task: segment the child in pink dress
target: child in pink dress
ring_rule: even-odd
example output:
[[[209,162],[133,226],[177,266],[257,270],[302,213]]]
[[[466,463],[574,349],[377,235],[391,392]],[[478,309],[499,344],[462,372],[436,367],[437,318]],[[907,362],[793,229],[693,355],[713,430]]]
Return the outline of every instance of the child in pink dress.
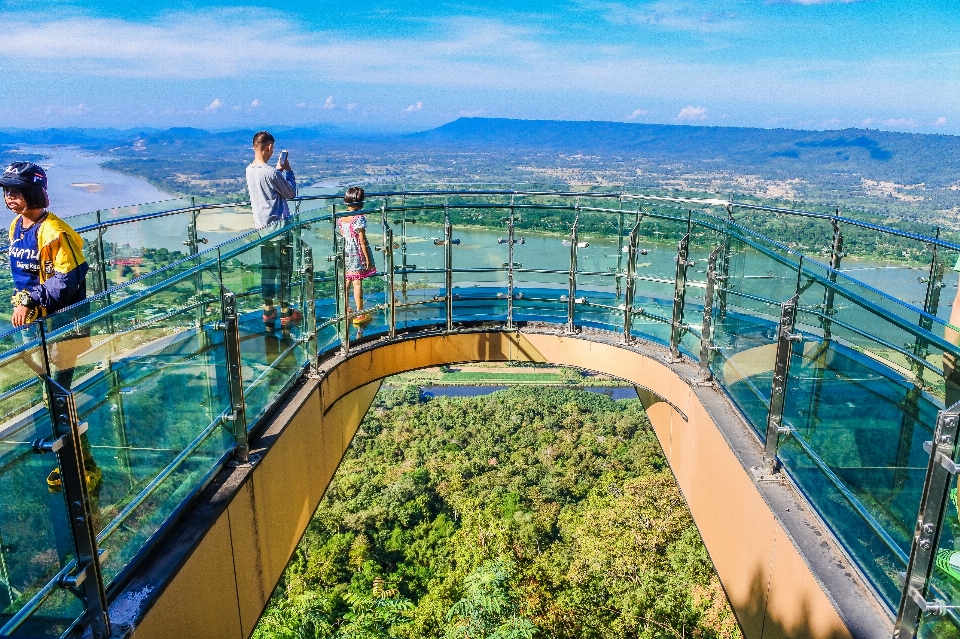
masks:
[[[358,327],[363,327],[372,321],[371,315],[363,312],[362,280],[376,274],[376,268],[366,233],[367,222],[365,216],[360,213],[364,205],[365,193],[362,187],[351,187],[345,192],[344,201],[351,215],[340,218],[336,224],[344,240],[345,248],[345,263],[346,279],[352,283],[354,299],[357,313],[353,320],[353,324]]]

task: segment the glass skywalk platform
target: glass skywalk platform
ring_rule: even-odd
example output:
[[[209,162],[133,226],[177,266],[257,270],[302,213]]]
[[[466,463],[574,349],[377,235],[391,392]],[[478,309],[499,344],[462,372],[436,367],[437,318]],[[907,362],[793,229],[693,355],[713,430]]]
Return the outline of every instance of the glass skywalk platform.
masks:
[[[960,621],[951,607],[960,601],[960,547],[956,492],[957,409],[943,410],[960,396],[943,371],[960,352],[944,319],[951,306],[940,302],[945,264],[952,264],[960,246],[839,217],[724,202],[627,194],[454,192],[375,194],[365,208],[379,273],[364,283],[366,309],[375,319],[361,331],[352,326],[342,248],[333,221],[346,212],[335,196],[302,196],[288,225],[260,232],[249,230],[249,211],[242,204],[177,201],[70,218],[85,238],[94,295],[87,302],[0,338],[0,635],[61,636],[88,625],[98,634],[110,627],[105,607],[197,493],[228,463],[246,460],[249,439],[300,375],[356,344],[420,331],[445,332],[544,325],[571,332],[587,328],[620,334],[622,341],[652,341],[700,364],[702,382],[713,381],[728,396],[767,447],[760,478],[785,472],[808,499],[897,624],[899,637],[957,634]],[[922,289],[879,290],[838,271],[847,233],[874,234],[913,244],[930,259]],[[287,329],[265,327],[261,308],[266,256],[279,251],[288,255],[291,273],[282,301],[303,312],[303,320]],[[740,216],[803,217],[822,230],[815,260],[750,230]],[[63,486],[48,488],[48,473],[60,467]],[[79,480],[96,466],[90,482]]]

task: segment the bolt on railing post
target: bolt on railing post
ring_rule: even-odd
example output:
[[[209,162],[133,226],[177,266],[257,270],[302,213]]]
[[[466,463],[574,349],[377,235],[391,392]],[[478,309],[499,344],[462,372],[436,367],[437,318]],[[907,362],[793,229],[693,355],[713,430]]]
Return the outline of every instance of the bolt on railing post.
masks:
[[[670,349],[671,359],[675,361],[680,360],[679,348],[683,333],[683,320],[685,301],[686,279],[687,268],[693,263],[688,261],[688,257],[690,233],[689,232],[679,241],[676,262],[675,285],[672,313],[670,339]]]
[[[929,601],[931,579],[938,546],[938,537],[944,523],[950,485],[959,469],[954,462],[957,450],[958,423],[960,416],[957,404],[939,413],[932,441],[925,444],[924,448],[930,452],[916,525],[893,635],[894,639],[913,639],[917,636],[921,617],[925,613],[942,616],[949,609],[945,603],[937,600]]]
[[[73,392],[64,388],[50,376],[46,374],[45,381],[50,401],[54,432],[54,442],[34,442],[35,449],[43,452],[55,450],[58,460],[62,487],[70,522],[74,545],[77,570],[75,574],[61,579],[60,587],[72,589],[82,597],[86,616],[93,635],[97,639],[106,639],[111,633],[110,621],[90,498],[90,489],[86,480],[87,469],[83,457],[81,437],[86,425],[79,424]]]
[[[319,367],[318,338],[316,324],[316,299],[315,272],[312,252],[312,248],[301,240],[301,246],[303,281],[303,308],[305,319],[306,344],[310,373],[315,374]]]
[[[576,277],[577,271],[578,228],[580,211],[579,198],[576,203],[576,214],[571,233],[568,281],[567,318],[567,324],[566,331],[573,334],[576,330],[575,325],[575,320],[577,281]]]
[[[640,223],[638,219],[637,225],[630,231],[628,242],[628,251],[625,294],[624,297],[624,326],[623,330],[624,338],[624,343],[630,344],[632,340],[632,325],[634,308],[636,261],[636,257],[638,246],[638,231]]]
[[[772,475],[778,471],[777,457],[781,435],[784,431],[782,426],[783,412],[788,381],[789,369],[793,351],[793,343],[800,340],[800,336],[793,333],[799,294],[781,304],[781,315],[778,327],[778,339],[768,411],[765,447],[762,459],[761,471],[763,475]]]
[[[452,260],[452,248],[453,244],[452,231],[452,227],[450,222],[448,205],[445,201],[444,208],[444,249],[445,301],[446,331],[452,331],[453,327]]]
[[[230,418],[232,422],[234,441],[234,454],[236,462],[243,464],[249,463],[249,445],[245,409],[245,402],[242,375],[242,364],[240,348],[239,322],[236,295],[221,285],[221,297],[222,313],[225,336],[225,348],[227,361],[228,387],[231,406]]]
[[[709,254],[707,276],[704,295],[704,304],[701,334],[700,361],[700,381],[705,382],[712,380],[712,373],[710,369],[711,356],[713,345],[713,331],[712,322],[714,291],[716,278],[717,260],[723,247],[719,246]]]

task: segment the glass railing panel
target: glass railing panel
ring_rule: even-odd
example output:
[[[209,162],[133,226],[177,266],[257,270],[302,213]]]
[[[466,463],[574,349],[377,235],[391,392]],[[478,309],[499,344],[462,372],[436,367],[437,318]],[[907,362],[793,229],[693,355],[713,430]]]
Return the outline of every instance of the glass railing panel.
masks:
[[[573,222],[573,216],[569,215],[566,229],[555,233],[547,233],[516,229],[515,234],[524,239],[524,243],[514,245],[514,286],[515,290],[514,321],[519,322],[530,321],[566,323],[570,260],[570,228]],[[524,209],[521,214],[521,220],[531,219],[540,213],[535,209]],[[559,217],[553,212],[544,215],[549,224],[559,227]]]
[[[207,247],[220,245],[238,236],[246,234],[255,229],[252,212],[250,206],[246,204],[231,206],[219,206],[215,208],[200,209],[197,214],[196,225],[198,239],[207,239]]]
[[[126,299],[108,310],[87,315],[81,304],[45,320],[50,365],[54,378],[74,391],[79,419],[88,422],[86,460],[97,476],[90,484],[100,546],[111,554],[103,569],[108,582],[121,572],[160,528],[205,481],[232,447],[232,435],[224,418],[230,406],[219,288],[216,272],[197,270],[144,294]]]
[[[580,223],[583,231],[578,234],[577,261],[577,286],[575,320],[577,325],[610,330],[622,331],[624,322],[622,306],[625,302],[626,270],[629,247],[627,235],[636,217],[634,212],[618,212],[615,202],[589,202],[598,208],[581,209]],[[606,205],[613,205],[613,209],[607,209]]]
[[[304,344],[300,339],[305,324],[302,279],[299,270],[301,256],[298,250],[298,230],[292,225],[266,227],[259,233],[260,240],[223,256],[220,267],[223,284],[236,296],[243,384],[248,428],[252,428],[260,417],[299,373],[306,360]]]
[[[845,332],[818,312],[807,312],[801,307],[797,317],[796,330],[804,335],[803,345],[794,348],[784,412],[784,424],[794,432],[781,443],[780,456],[793,478],[890,606],[895,607],[900,595],[899,572],[905,570],[922,489],[926,456],[921,445],[928,439],[943,401],[944,378],[933,368],[891,366],[889,352],[881,358],[881,354],[889,348],[881,344],[864,347],[867,338],[860,335],[857,343],[844,338]],[[899,329],[885,326],[884,319],[877,317],[859,328],[891,338]],[[942,350],[922,359],[943,361]],[[902,332],[898,337],[906,339],[910,333]]]
[[[749,245],[735,238],[730,243],[730,253],[732,258],[727,279],[720,279],[715,294],[713,320],[714,333],[713,342],[715,348],[711,368],[718,381],[728,392],[760,435],[765,438],[765,432],[778,338],[778,329],[783,303],[796,291],[797,275],[786,266],[756,251]]]
[[[333,322],[337,313],[337,275],[334,261],[330,259],[335,253],[333,245],[333,226],[329,217],[330,211],[324,200],[320,202],[324,202],[325,208],[305,211],[302,208],[299,217],[301,221],[300,234],[301,242],[310,247],[313,255],[315,286],[315,308],[317,316],[317,346],[320,353],[339,346],[339,337],[336,326]]]
[[[32,441],[53,439],[52,423],[44,399],[43,382],[40,376],[46,370],[39,344],[39,326],[35,324],[19,329],[8,329],[0,338],[0,347],[3,353],[0,363],[0,634],[21,634],[33,636],[59,636],[82,612],[82,602],[70,593],[51,585],[57,574],[67,568],[75,555],[63,493],[51,489],[47,476],[58,467],[56,454],[38,455],[33,452]]]
[[[150,203],[146,203],[103,209],[100,210],[100,222],[107,222],[136,216],[167,212],[190,208],[196,204],[195,199],[190,197],[184,197]]]
[[[298,188],[298,195],[303,198],[294,203],[293,210],[299,212],[306,218],[313,218],[325,211],[329,214],[329,207],[332,202],[338,202],[342,203],[342,196],[316,197],[315,196],[325,195],[325,189]]]
[[[361,337],[382,334],[388,331],[388,314],[387,305],[389,296],[385,257],[383,247],[385,243],[384,227],[382,223],[382,214],[377,201],[369,201],[362,212],[367,222],[366,235],[375,274],[360,281],[360,292],[363,305],[363,317],[359,317],[359,322],[351,325],[356,329],[354,337]],[[350,291],[350,308],[356,310],[356,295],[353,289],[355,285],[352,279],[348,284]],[[369,316],[369,324],[365,321]]]
[[[662,344],[669,344],[676,279],[676,262],[679,242],[687,234],[686,214],[672,209],[658,210],[651,213],[646,210],[638,228],[638,237],[634,286],[634,297],[632,331],[634,336],[646,337]]]
[[[131,281],[190,254],[192,249],[186,244],[188,237],[188,228],[191,218],[189,213],[174,215],[115,225],[105,228],[101,241],[104,261],[106,262],[106,281],[108,288]],[[95,237],[88,234],[89,241],[85,243],[85,253],[91,261]]]
[[[395,211],[388,214],[394,233],[394,242],[400,245],[394,252],[397,329],[401,330],[445,321],[445,302],[444,245],[438,242],[444,239],[444,226],[440,223],[423,221],[438,218],[443,220],[443,212],[428,208],[416,208],[408,202],[404,211]],[[459,257],[454,245],[453,265],[457,266]]]
[[[456,227],[452,229],[453,240],[460,243],[452,245],[452,262],[454,269],[452,276],[454,317],[456,321],[505,321],[507,312],[508,276],[508,264],[510,257],[509,232],[507,224],[500,221],[507,217],[509,212],[500,210],[485,210],[483,221],[485,228]],[[514,264],[519,263],[515,252],[523,235],[514,234]]]

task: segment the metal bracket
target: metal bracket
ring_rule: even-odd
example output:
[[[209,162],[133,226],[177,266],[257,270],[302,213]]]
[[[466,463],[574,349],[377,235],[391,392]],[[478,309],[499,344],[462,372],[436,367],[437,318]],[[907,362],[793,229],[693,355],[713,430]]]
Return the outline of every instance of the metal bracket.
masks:
[[[42,454],[56,452],[62,449],[69,435],[65,435],[52,440],[37,439],[32,444],[32,449],[35,454]],[[88,429],[88,422],[82,422],[77,427],[78,436],[84,434]]]
[[[915,588],[911,587],[909,594],[914,604],[919,608],[922,613],[929,614],[935,616],[944,616],[948,611],[958,609],[958,606],[948,605],[943,601],[936,599],[932,601],[927,601],[920,591]]]
[[[935,463],[939,463],[947,472],[953,475],[960,473],[960,465],[957,464],[951,459],[938,450],[935,455]],[[929,454],[932,454],[933,445],[933,441],[927,441],[923,443],[923,450]]]

